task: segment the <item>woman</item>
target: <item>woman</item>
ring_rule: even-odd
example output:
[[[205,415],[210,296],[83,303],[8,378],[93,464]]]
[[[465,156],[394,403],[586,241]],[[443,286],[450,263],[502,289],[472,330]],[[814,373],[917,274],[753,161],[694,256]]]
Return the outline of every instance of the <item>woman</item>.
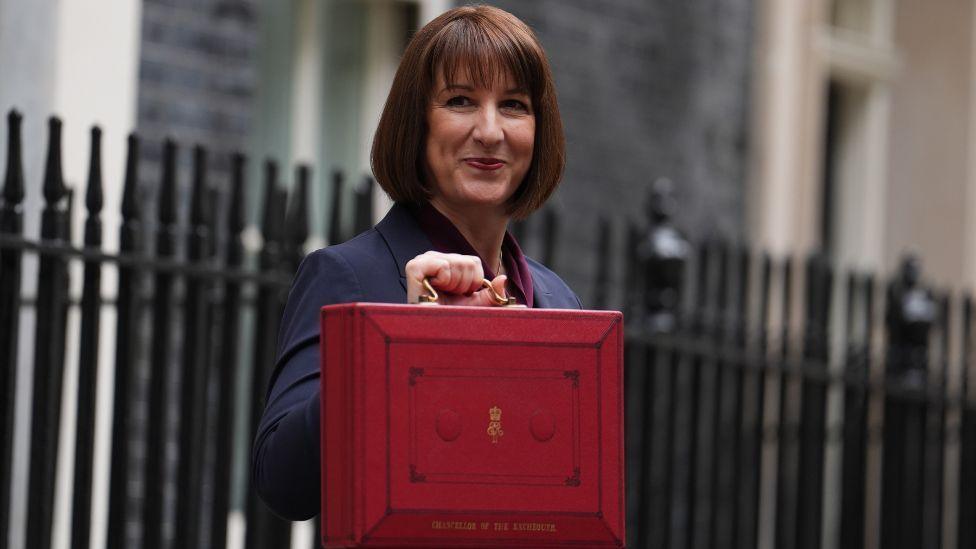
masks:
[[[496,291],[532,308],[580,308],[580,301],[558,276],[524,255],[506,227],[510,219],[523,217],[540,207],[556,187],[564,165],[562,128],[548,62],[536,38],[524,23],[508,13],[490,6],[451,9],[428,24],[413,37],[399,66],[373,142],[372,163],[375,178],[396,203],[377,226],[347,242],[311,253],[297,272],[282,320],[277,361],[253,451],[253,481],[265,502],[282,517],[303,521],[319,513],[319,310],[324,305],[346,302],[416,303],[425,277],[443,294],[440,302],[459,305],[492,305],[492,298],[480,283],[488,277]]]

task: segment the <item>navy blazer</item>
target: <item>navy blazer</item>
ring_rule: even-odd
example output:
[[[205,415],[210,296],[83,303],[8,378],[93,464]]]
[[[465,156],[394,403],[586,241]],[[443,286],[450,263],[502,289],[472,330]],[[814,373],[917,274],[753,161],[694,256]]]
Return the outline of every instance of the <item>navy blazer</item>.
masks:
[[[270,380],[266,406],[257,431],[252,458],[252,480],[259,494],[271,509],[283,517],[293,520],[306,520],[318,514],[320,505],[320,443],[319,439],[320,407],[319,359],[320,309],[324,305],[353,302],[406,303],[405,263],[433,247],[406,206],[394,205],[382,221],[373,228],[344,243],[315,251],[307,256],[298,269],[290,291],[280,326],[276,365]],[[540,308],[582,308],[579,299],[558,276],[534,260],[526,258],[531,272],[534,294],[534,306]]]

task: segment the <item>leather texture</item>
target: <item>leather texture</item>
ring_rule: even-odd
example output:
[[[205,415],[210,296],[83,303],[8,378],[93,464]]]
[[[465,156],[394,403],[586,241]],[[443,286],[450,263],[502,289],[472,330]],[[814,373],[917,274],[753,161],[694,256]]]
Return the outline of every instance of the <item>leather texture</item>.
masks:
[[[624,538],[623,365],[623,316],[617,312],[363,304],[329,306],[322,309],[322,473],[323,543],[325,547],[622,547]]]

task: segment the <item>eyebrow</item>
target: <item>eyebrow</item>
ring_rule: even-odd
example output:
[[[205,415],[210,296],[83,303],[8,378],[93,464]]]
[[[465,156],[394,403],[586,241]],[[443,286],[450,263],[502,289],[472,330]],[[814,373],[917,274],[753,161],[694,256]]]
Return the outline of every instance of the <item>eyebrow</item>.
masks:
[[[453,83],[445,86],[442,92],[455,90],[472,91],[475,89],[473,86],[462,84]],[[507,95],[516,94],[523,94],[527,95],[528,91],[524,88],[520,87],[516,87],[505,91],[504,93]]]

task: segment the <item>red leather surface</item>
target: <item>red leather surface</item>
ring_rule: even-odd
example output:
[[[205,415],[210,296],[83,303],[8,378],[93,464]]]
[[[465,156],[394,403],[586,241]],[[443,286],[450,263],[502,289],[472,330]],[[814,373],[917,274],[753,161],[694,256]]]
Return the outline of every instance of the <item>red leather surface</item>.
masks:
[[[373,304],[346,304],[322,308],[322,466],[323,544],[327,547],[559,547],[622,547],[624,542],[622,316],[615,312],[500,309]]]

